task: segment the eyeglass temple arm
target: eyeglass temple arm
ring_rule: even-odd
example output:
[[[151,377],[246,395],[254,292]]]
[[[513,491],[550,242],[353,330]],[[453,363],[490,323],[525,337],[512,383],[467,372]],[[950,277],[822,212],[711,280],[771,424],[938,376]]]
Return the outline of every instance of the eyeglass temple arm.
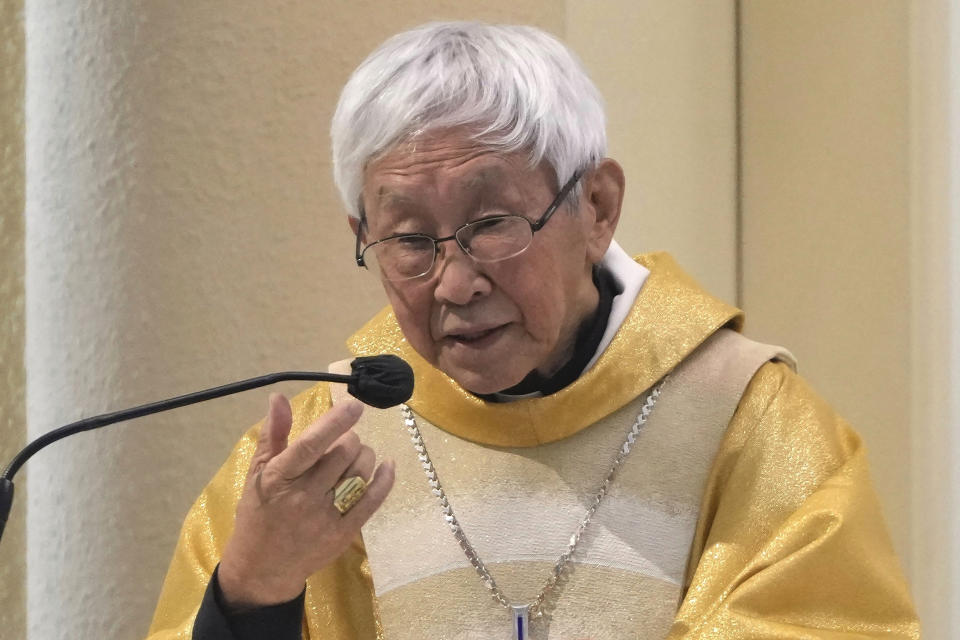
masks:
[[[554,200],[540,219],[536,222],[531,224],[532,232],[537,232],[545,225],[569,194],[572,189],[583,175],[583,171],[576,171],[558,193]]]
[[[359,215],[356,233],[355,256],[356,263],[358,267],[367,267],[361,253],[361,237],[363,229],[366,226],[365,213],[362,205],[359,209]]]

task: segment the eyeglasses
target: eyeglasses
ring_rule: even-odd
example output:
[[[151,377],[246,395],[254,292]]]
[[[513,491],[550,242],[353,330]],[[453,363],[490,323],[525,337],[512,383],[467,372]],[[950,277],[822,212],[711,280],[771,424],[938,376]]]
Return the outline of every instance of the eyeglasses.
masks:
[[[403,281],[425,276],[431,271],[436,260],[440,243],[454,240],[464,253],[479,263],[490,263],[505,260],[521,254],[529,247],[536,232],[542,229],[562,203],[583,173],[578,171],[566,183],[546,210],[536,222],[519,215],[502,215],[483,218],[463,224],[450,236],[437,238],[424,234],[398,234],[372,242],[361,250],[361,234],[358,229],[356,244],[356,262],[358,266],[373,270],[379,269],[386,280],[393,281]],[[365,217],[361,212],[360,227],[369,229]]]

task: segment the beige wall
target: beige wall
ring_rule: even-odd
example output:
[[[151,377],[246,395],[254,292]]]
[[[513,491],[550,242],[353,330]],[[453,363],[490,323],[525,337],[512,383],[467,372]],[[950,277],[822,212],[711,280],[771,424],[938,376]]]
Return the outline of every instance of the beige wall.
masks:
[[[911,309],[911,434],[913,584],[927,638],[956,637],[960,631],[960,471],[956,462],[960,455],[960,303],[960,180],[960,44],[953,35],[960,33],[960,4],[954,0],[931,0],[911,3],[911,85],[910,108],[911,148],[911,219],[910,232],[911,266],[910,297]]]
[[[0,4],[0,74],[0,465],[5,465],[24,443],[26,427],[24,404],[25,392],[25,377],[23,365],[24,319],[23,271],[24,267],[23,226],[24,184],[23,113],[24,47],[22,17],[22,0],[11,0]],[[25,524],[26,482],[19,478],[16,487],[16,502],[0,544],[0,628],[6,638],[19,638],[25,635]]]
[[[617,238],[629,253],[668,249],[695,278],[717,296],[736,304],[736,161],[735,10],[731,0],[621,0],[599,3],[582,0],[567,1],[566,41],[579,54],[606,101],[610,155],[623,165],[628,179],[625,201]]]
[[[960,83],[960,49],[950,40],[960,22],[958,3],[947,0],[913,3],[898,0],[808,0],[744,0],[741,4],[742,303],[748,315],[747,331],[763,339],[785,342],[798,355],[803,373],[863,435],[894,543],[910,579],[927,638],[948,638],[960,632],[958,532],[957,411],[960,406],[957,382],[957,213],[958,118],[955,104]]]
[[[798,357],[802,373],[863,435],[897,549],[904,560],[909,558],[910,536],[909,416],[909,279],[909,35],[908,4],[899,0],[864,3],[857,0],[749,0],[742,3],[741,30],[742,72],[742,215],[743,305],[748,314],[747,331],[760,339],[785,343]]]

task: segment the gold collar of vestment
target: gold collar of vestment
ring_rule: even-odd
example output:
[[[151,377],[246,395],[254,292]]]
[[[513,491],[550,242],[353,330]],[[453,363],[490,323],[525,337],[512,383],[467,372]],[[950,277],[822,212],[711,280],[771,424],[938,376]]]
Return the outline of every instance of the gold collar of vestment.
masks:
[[[629,313],[606,350],[592,368],[567,387],[549,396],[498,403],[487,402],[467,391],[416,353],[403,336],[391,308],[387,306],[346,342],[355,357],[392,352],[409,362],[415,373],[415,391],[408,404],[419,415],[449,433],[482,444],[507,447],[528,447],[555,441],[571,436],[622,407],[647,390],[718,329],[725,326],[740,330],[743,320],[743,312],[709,295],[664,252],[639,255],[634,259],[651,271]]]

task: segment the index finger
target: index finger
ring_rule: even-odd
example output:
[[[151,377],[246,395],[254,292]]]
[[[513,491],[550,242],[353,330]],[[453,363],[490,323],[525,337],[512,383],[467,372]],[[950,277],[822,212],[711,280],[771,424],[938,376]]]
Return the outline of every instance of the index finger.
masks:
[[[304,430],[304,432],[269,463],[285,478],[292,479],[301,475],[313,466],[336,440],[353,426],[362,413],[364,404],[352,399],[335,405]]]

